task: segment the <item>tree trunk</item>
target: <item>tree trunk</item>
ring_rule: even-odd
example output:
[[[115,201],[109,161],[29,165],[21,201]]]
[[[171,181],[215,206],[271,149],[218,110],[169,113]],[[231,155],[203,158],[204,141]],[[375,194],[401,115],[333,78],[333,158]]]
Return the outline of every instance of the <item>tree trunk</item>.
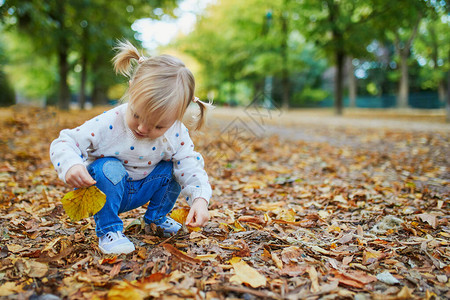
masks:
[[[357,83],[356,78],[354,74],[354,68],[352,62],[352,57],[348,57],[346,61],[347,61],[347,76],[348,80],[349,98],[349,107],[353,107],[352,108],[356,107],[357,87]]]
[[[438,87],[438,97],[439,103],[440,105],[445,104],[446,96],[445,83],[445,79],[443,79],[439,82]]]
[[[344,66],[345,54],[341,51],[338,50],[336,53],[336,64],[335,85],[335,113],[338,115],[342,115],[343,111],[343,80]]]
[[[58,15],[60,26],[60,32],[58,41],[58,58],[59,80],[59,97],[58,101],[59,103],[59,107],[64,110],[68,110],[70,105],[70,92],[67,80],[69,69],[68,57],[69,45],[68,38],[65,32],[65,27],[64,23],[65,19],[65,9],[63,1],[59,1],[58,10],[59,11]]]
[[[94,106],[100,106],[107,105],[108,103],[107,92],[107,88],[101,84],[97,79],[93,84],[92,96],[92,102]]]
[[[84,109],[85,108],[86,98],[86,92],[87,70],[87,66],[88,44],[88,28],[83,28],[83,35],[81,59],[81,69],[80,80],[79,101],[80,109]]]
[[[406,48],[399,51],[400,57],[400,64],[401,76],[399,86],[399,90],[398,94],[397,103],[398,108],[406,108],[410,105],[408,104],[409,94],[409,80],[408,65],[409,47],[407,50]]]
[[[289,103],[290,97],[290,83],[289,79],[288,60],[288,51],[287,47],[288,39],[288,22],[287,13],[288,15],[287,8],[288,0],[284,0],[283,4],[284,8],[281,14],[282,39],[281,41],[282,75],[282,109],[288,109],[290,105]]]
[[[414,26],[408,40],[405,42],[403,47],[401,47],[401,40],[399,32],[395,32],[396,38],[395,46],[400,58],[400,64],[401,76],[397,100],[397,106],[400,108],[408,108],[409,90],[409,85],[408,60],[410,53],[410,49],[417,32],[422,16],[420,12]]]

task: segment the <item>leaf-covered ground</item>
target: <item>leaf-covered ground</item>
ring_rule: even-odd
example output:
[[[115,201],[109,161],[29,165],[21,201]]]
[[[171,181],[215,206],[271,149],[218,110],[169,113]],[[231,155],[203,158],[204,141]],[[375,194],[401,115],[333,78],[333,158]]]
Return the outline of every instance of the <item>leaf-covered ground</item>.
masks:
[[[151,228],[144,226],[141,220],[145,207],[122,215],[128,235],[138,248],[133,254],[117,256],[103,256],[98,249],[93,218],[72,222],[63,210],[60,200],[70,189],[58,180],[48,157],[48,146],[62,128],[75,127],[97,111],[70,113],[17,107],[0,110],[0,248],[0,297],[12,299],[141,299],[441,299],[450,298],[450,227],[449,223],[450,171],[450,131],[448,125],[434,125],[424,131],[410,122],[403,126],[387,126],[382,120],[378,125],[362,126],[364,120],[341,118],[331,122],[323,114],[316,121],[307,118],[298,124],[295,113],[275,116],[250,110],[230,115],[218,110],[205,133],[194,137],[198,149],[204,154],[214,193],[210,206],[211,220],[202,231],[190,233],[187,229],[168,239],[158,237]],[[177,209],[185,204],[180,199]]]

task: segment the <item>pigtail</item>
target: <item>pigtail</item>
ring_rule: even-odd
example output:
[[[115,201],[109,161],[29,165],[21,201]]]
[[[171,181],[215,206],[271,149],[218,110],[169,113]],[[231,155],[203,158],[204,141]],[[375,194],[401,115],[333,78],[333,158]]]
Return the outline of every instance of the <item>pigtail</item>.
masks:
[[[116,72],[128,77],[131,78],[132,74],[132,67],[131,60],[134,59],[138,61],[140,60],[141,56],[137,49],[128,41],[124,40],[125,41],[118,41],[118,45],[114,48],[118,52],[113,59],[114,69]]]
[[[199,130],[204,126],[206,119],[206,114],[207,110],[213,108],[212,102],[204,102],[195,97],[193,100],[193,102],[198,104],[200,112],[199,113],[196,117],[196,123],[195,130]]]

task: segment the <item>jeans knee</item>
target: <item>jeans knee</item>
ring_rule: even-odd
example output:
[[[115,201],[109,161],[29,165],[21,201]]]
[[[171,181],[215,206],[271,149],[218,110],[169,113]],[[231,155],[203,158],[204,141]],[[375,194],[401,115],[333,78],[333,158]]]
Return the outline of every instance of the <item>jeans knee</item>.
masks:
[[[176,178],[172,178],[172,180],[169,188],[169,192],[170,192],[177,195],[177,198],[178,196],[181,192],[181,187],[179,183],[174,179]]]
[[[119,159],[111,157],[106,157],[98,159],[91,164],[88,169],[93,176],[95,180],[99,181],[102,177],[106,177],[112,184],[117,185],[127,174],[127,172],[121,161]]]

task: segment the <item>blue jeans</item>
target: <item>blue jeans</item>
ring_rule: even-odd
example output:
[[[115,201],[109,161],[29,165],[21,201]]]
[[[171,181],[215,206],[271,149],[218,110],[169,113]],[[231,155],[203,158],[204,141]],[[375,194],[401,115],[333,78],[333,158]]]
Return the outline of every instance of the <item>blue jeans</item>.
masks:
[[[94,217],[96,224],[96,233],[99,238],[108,232],[123,231],[123,221],[118,217],[119,213],[125,212],[141,206],[149,202],[147,210],[144,217],[145,223],[154,223],[158,225],[162,223],[166,220],[166,216],[173,208],[181,190],[180,186],[175,180],[173,176],[173,163],[165,161],[158,163],[152,172],[145,178],[140,180],[134,181],[129,178],[128,174],[121,161],[112,157],[104,157],[96,160],[88,166],[88,170],[91,175],[96,181],[96,186],[106,194],[106,202],[104,206]]]

